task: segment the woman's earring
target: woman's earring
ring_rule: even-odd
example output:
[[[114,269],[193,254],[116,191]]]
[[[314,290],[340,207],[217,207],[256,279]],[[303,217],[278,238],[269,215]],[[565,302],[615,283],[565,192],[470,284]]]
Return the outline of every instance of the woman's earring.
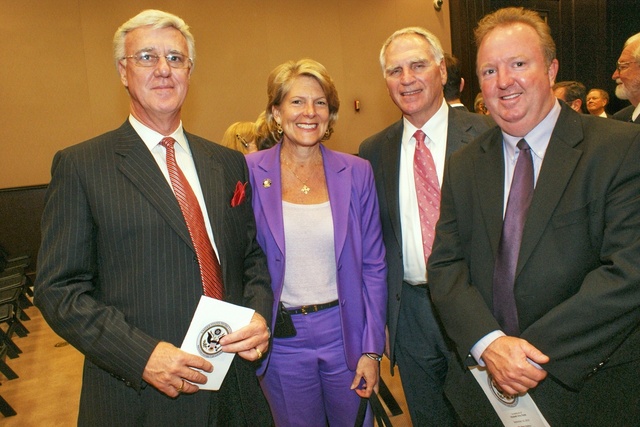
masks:
[[[280,123],[275,123],[277,124],[276,129],[277,134],[280,136],[283,134],[283,130]]]

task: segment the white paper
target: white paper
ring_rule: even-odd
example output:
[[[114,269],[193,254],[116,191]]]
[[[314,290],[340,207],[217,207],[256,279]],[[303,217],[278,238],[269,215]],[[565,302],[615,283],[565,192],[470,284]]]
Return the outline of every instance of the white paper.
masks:
[[[513,397],[504,395],[496,389],[486,369],[479,366],[474,366],[469,368],[495,410],[502,422],[504,426],[509,427],[515,426],[520,427],[551,427],[548,423],[529,394],[520,395]]]
[[[200,300],[187,333],[181,347],[183,351],[203,357],[215,366],[212,373],[201,371],[208,379],[206,384],[196,384],[201,390],[219,390],[234,357],[236,353],[226,353],[221,351],[218,342],[220,338],[249,324],[255,310],[229,303],[203,295]]]

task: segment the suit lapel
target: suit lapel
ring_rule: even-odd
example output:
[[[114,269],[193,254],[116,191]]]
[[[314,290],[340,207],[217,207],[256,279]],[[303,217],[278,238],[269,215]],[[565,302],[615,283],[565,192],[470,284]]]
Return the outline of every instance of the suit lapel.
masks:
[[[446,149],[446,159],[448,159],[452,153],[456,151],[464,145],[470,143],[474,138],[470,131],[473,127],[473,125],[463,118],[465,117],[460,112],[453,108],[449,107],[448,118]]]
[[[479,153],[474,159],[475,181],[478,187],[478,193],[483,196],[478,198],[493,253],[497,253],[500,237],[502,232],[504,193],[504,161],[502,141],[502,134],[497,127],[495,130],[486,135],[480,143],[480,149]]]
[[[574,147],[583,140],[583,130],[579,117],[566,117],[571,114],[564,106],[551,137],[542,165],[525,225],[516,274],[517,276],[530,256],[548,224],[568,184],[583,152]]]
[[[261,205],[263,212],[272,212],[272,215],[264,215],[271,233],[281,253],[285,254],[285,244],[282,203],[282,189],[280,159],[281,143],[274,148],[266,151],[264,156],[253,170],[255,178],[256,185],[253,189]],[[263,185],[266,181],[271,183],[267,186]]]
[[[224,233],[224,211],[226,202],[230,203],[230,199],[225,201],[225,194],[231,194],[233,188],[227,189],[223,188],[224,184],[224,165],[214,156],[209,143],[194,135],[189,134],[185,132],[185,136],[187,137],[206,206],[208,216],[218,251],[221,264],[224,258],[220,253],[223,245]]]
[[[382,154],[380,157],[380,162],[383,173],[384,190],[386,194],[386,200],[388,200],[390,221],[395,234],[398,246],[402,248],[402,237],[399,202],[399,176],[400,160],[401,144],[403,128],[403,122],[401,120],[395,123],[385,136],[386,138],[385,144],[382,148]]]
[[[170,187],[149,150],[127,120],[118,130],[119,138],[116,144],[115,151],[120,157],[117,167],[150,202],[167,222],[188,245],[192,248],[192,243],[179,205]]]
[[[322,146],[321,145],[325,174],[331,206],[334,230],[334,243],[336,255],[336,260],[340,259],[346,238],[349,212],[349,208],[351,201],[351,184],[352,177],[351,170],[351,166],[344,162],[339,156]]]

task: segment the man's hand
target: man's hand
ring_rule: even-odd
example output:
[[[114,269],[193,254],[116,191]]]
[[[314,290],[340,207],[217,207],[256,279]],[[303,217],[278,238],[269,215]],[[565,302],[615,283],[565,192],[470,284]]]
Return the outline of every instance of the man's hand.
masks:
[[[482,354],[482,358],[497,387],[506,394],[514,395],[524,393],[535,387],[547,376],[547,372],[532,365],[528,359],[539,364],[543,364],[549,362],[549,357],[525,340],[509,336],[503,336],[492,342]]]
[[[266,321],[261,315],[256,312],[253,316],[250,324],[221,338],[220,343],[222,346],[222,351],[229,353],[236,353],[241,357],[247,360],[252,361],[260,359],[264,353],[266,353],[269,347],[269,332]]]
[[[350,388],[356,392],[360,397],[369,398],[374,390],[378,392],[379,370],[379,362],[370,358],[363,354],[359,360],[356,369],[356,374]],[[363,389],[358,387],[363,379],[365,388]]]
[[[181,393],[186,393],[190,394],[198,391],[199,387],[190,383],[204,384],[207,380],[206,376],[191,368],[196,368],[208,372],[212,372],[213,368],[212,364],[203,358],[198,356],[187,353],[166,342],[160,342],[153,351],[146,365],[142,376],[143,380],[165,394],[171,397],[176,397]]]

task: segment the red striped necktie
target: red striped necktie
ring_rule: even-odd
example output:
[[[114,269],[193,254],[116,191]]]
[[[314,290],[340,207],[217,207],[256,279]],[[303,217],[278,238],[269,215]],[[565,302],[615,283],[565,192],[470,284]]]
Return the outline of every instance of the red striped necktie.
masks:
[[[204,295],[222,300],[224,295],[224,288],[222,278],[221,268],[207,233],[201,208],[195,195],[185,176],[179,167],[176,161],[174,145],[176,141],[170,137],[165,137],[160,144],[166,148],[166,161],[171,183],[186,223],[197,257],[201,273]]]

